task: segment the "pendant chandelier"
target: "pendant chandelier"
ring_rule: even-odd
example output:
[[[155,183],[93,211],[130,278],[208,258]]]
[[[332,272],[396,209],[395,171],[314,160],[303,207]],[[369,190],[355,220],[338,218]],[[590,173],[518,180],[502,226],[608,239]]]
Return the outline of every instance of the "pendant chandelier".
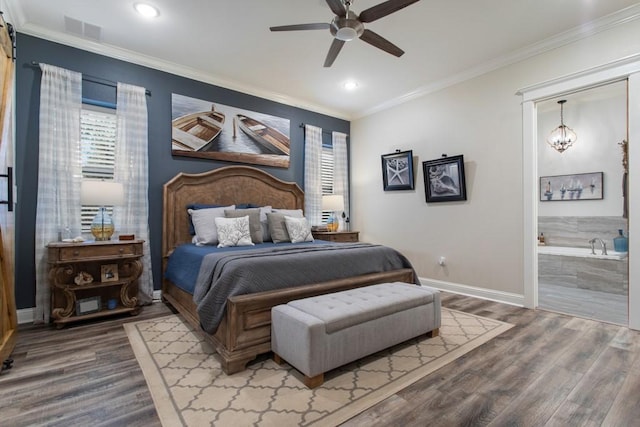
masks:
[[[560,104],[560,113],[561,123],[558,127],[553,130],[547,139],[547,143],[556,150],[561,153],[567,149],[577,140],[577,136],[575,132],[570,128],[565,125],[563,119],[563,104],[566,103],[566,100],[561,100],[557,102]]]

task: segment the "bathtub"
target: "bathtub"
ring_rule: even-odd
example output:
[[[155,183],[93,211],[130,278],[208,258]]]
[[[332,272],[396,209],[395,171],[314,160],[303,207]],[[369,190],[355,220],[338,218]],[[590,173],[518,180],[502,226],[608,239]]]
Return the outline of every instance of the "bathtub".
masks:
[[[607,248],[607,255],[602,255],[600,246],[595,248],[595,255],[593,255],[590,248],[565,247],[555,246],[538,246],[538,254],[553,255],[584,258],[600,259],[621,260],[627,257],[627,252],[616,252]]]

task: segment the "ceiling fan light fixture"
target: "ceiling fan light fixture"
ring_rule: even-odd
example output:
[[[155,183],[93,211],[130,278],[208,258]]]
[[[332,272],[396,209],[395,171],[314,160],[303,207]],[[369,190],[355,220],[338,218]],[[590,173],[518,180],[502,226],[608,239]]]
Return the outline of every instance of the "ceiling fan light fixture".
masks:
[[[149,4],[145,3],[135,3],[134,8],[138,13],[147,18],[153,18],[158,17],[160,13],[158,9],[155,7]]]
[[[336,38],[343,41],[351,41],[357,38],[358,37],[358,33],[355,28],[347,27],[343,27],[338,29],[336,34]]]

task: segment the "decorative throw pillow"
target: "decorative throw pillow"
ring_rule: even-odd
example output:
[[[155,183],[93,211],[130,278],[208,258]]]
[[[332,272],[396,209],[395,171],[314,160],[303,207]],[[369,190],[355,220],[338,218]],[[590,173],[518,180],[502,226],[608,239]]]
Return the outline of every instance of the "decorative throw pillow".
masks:
[[[196,245],[200,246],[209,244],[214,245],[218,243],[218,236],[215,221],[216,217],[225,217],[225,210],[233,209],[233,205],[228,207],[197,209],[189,209],[188,212],[193,223],[195,232],[195,235],[193,240]]]
[[[286,228],[285,218],[284,220],[285,215],[281,213],[275,213],[267,213],[267,220],[270,233],[271,239],[274,243],[290,242],[290,238]]]
[[[284,217],[288,234],[292,243],[297,243],[314,241],[311,231],[310,227],[306,218],[300,218],[288,216]]]
[[[261,225],[260,218],[260,210],[256,208],[254,209],[245,209],[229,210],[225,210],[225,218],[236,218],[246,216],[248,216],[249,220],[249,225],[252,243],[263,243],[263,238]]]
[[[253,246],[254,244],[251,239],[251,236],[249,222],[250,224],[249,215],[241,217],[231,218],[219,217],[215,218],[219,242],[217,247],[242,246]]]
[[[272,212],[272,206],[263,206],[259,208],[260,212],[260,221],[262,230],[263,242],[268,242],[272,240],[271,237],[267,219],[267,214]]]
[[[225,209],[233,209],[237,208],[233,205],[226,206],[214,204],[191,203],[186,206],[187,210],[198,210],[203,209],[216,208],[221,207]],[[192,220],[191,216],[189,216],[189,233],[194,236],[196,233]]]

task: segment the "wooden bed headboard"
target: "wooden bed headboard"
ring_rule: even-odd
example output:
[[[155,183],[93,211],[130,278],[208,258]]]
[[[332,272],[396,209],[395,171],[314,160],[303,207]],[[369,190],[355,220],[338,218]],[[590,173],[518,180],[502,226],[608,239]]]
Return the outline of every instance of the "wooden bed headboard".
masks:
[[[246,166],[229,166],[202,173],[196,174],[180,173],[163,186],[163,256],[165,256],[177,246],[191,241],[192,237],[189,232],[188,221],[187,205],[193,203],[228,205],[246,203],[285,209],[304,209],[304,194],[302,190],[296,183],[283,181],[259,169]]]

